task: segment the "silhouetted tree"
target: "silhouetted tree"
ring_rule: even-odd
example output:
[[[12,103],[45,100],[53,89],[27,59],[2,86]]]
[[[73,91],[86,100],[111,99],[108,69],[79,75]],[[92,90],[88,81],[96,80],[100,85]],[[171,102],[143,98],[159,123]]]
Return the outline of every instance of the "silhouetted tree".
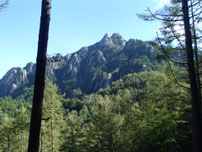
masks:
[[[183,18],[185,34],[185,40],[187,59],[188,65],[188,69],[190,84],[191,97],[192,109],[193,128],[193,151],[196,152],[200,152],[202,151],[201,146],[202,141],[201,137],[200,118],[200,95],[198,89],[199,85],[197,88],[197,80],[195,67],[194,58],[193,42],[192,41],[191,28],[189,18],[190,20],[189,11],[188,0],[182,0],[182,4]]]
[[[42,7],[41,16],[40,29],[38,46],[38,50],[36,67],[35,82],[34,91],[33,104],[31,118],[31,122],[29,139],[28,152],[38,152],[39,146],[39,140],[41,125],[42,111],[43,103],[43,99],[45,83],[45,73],[46,67],[47,53],[48,35],[50,19],[51,0],[42,0]]]

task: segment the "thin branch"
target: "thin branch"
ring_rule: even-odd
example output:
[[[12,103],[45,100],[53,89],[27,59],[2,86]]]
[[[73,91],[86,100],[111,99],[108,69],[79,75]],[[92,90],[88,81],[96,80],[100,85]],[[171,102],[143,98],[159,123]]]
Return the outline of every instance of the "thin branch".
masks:
[[[167,14],[169,15],[165,14],[156,13],[153,15],[164,17],[183,17],[183,15],[177,15]]]
[[[171,71],[171,73],[174,79],[179,86],[184,88],[190,90],[190,88],[183,85],[179,83],[179,82],[175,76],[173,69],[172,69],[170,64],[169,61],[166,60],[168,64],[169,68]]]
[[[198,1],[195,3],[194,4],[191,0],[191,5],[189,5],[189,8],[193,7],[200,3],[202,1]]]
[[[162,44],[158,35],[158,32],[157,34],[157,38],[161,47],[162,50],[167,58],[171,61],[177,64],[186,65],[188,64],[185,62],[178,62],[169,57],[169,56],[165,50],[164,46]]]
[[[194,18],[192,17],[200,16],[202,12],[201,10],[199,13],[195,14],[197,11],[197,9],[194,13],[193,11],[194,14],[195,15],[191,14],[193,15],[190,15],[189,19]]]
[[[158,20],[160,20],[166,22],[170,22],[183,21],[182,19],[162,19],[164,18],[157,17],[157,15],[152,13],[148,7],[148,10],[152,17]]]
[[[174,30],[173,29],[172,27],[171,30],[174,36],[177,40],[182,48],[183,49],[185,50],[185,48],[178,36],[176,34]]]

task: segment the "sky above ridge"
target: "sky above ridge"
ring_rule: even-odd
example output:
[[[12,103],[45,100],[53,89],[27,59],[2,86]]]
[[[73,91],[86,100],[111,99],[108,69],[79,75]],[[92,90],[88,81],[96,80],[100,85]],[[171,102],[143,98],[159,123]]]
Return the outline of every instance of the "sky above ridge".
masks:
[[[101,40],[105,33],[110,33],[108,34],[118,33],[124,37],[127,40],[131,38],[145,40],[152,40],[155,36],[156,31],[159,24],[152,22],[147,22],[143,21],[137,17],[136,13],[143,13],[148,7],[153,11],[162,7],[170,1],[168,0],[52,0],[51,18],[48,47],[48,55],[52,55],[56,53],[60,53],[63,55],[77,51],[83,46],[89,46]],[[26,0],[10,0],[8,7],[0,11],[0,80],[7,71],[13,67],[24,67],[29,62],[35,62],[36,60],[38,37],[41,8],[41,0],[34,0],[30,1]],[[0,4],[4,1],[0,0]]]

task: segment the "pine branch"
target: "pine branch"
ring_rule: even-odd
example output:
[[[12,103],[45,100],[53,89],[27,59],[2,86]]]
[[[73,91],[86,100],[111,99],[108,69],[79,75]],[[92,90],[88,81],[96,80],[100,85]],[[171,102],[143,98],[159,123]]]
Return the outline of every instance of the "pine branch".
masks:
[[[8,4],[9,0],[7,0],[1,4],[0,5],[0,12],[4,7],[5,9]]]
[[[176,61],[169,57],[169,56],[166,51],[164,46],[162,44],[158,35],[158,32],[157,35],[157,39],[160,45],[163,52],[168,59],[174,63],[183,65],[187,65],[187,63],[185,62],[180,62]]]
[[[152,17],[158,20],[160,20],[166,22],[172,22],[183,21],[183,19],[168,19],[157,17],[159,16],[151,12],[149,8],[147,8]],[[169,17],[173,15],[169,14],[167,15],[171,15]]]
[[[171,71],[171,73],[174,79],[179,86],[184,88],[190,90],[190,88],[183,85],[179,83],[179,82],[176,77],[172,68],[169,61],[167,61],[169,68]]]

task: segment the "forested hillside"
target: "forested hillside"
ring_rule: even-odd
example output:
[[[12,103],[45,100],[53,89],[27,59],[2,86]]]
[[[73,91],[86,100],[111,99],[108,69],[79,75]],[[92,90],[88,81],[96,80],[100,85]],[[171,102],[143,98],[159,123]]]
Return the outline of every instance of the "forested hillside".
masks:
[[[59,94],[60,91],[56,85],[52,83],[47,83],[46,86],[44,101],[42,127],[40,139],[40,151],[49,151],[53,148],[57,151],[71,151],[75,152],[90,151],[109,151],[107,152],[117,151],[123,152],[140,151],[149,152],[177,150],[191,152],[191,130],[190,125],[191,121],[189,92],[177,85],[168,69],[163,66],[158,71],[142,72],[135,74],[129,74],[114,82],[105,89],[101,89],[96,93],[86,95],[81,98],[64,98],[64,95]],[[7,97],[0,99],[1,108],[0,111],[0,151],[18,151],[25,150],[27,146],[28,131],[30,118],[30,102],[15,100]]]

